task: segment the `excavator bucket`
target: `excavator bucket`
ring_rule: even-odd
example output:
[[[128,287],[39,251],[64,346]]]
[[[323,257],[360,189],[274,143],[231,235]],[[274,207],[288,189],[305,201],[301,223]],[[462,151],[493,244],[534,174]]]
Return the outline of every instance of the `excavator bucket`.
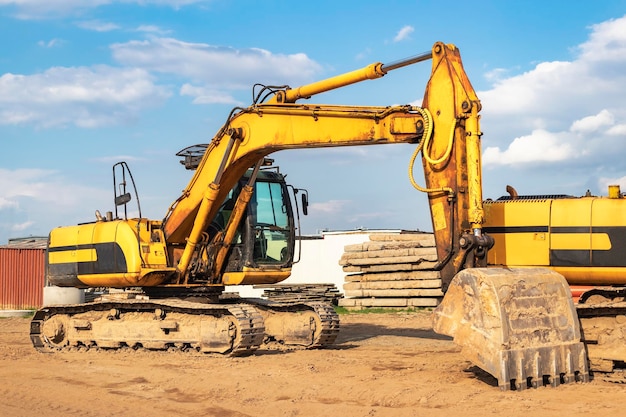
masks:
[[[453,337],[455,343],[461,347],[463,356],[495,377],[501,390],[534,388],[547,384],[557,386],[561,383],[589,380],[585,348],[581,341],[579,323],[568,285],[564,278],[559,274],[544,268],[521,268],[515,269],[493,268],[472,268],[460,272],[452,280],[444,298],[433,314],[433,327],[435,332]]]

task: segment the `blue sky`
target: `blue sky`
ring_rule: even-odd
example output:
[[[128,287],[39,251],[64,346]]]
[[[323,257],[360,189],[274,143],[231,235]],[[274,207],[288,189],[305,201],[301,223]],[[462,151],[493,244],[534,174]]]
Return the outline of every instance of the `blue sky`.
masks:
[[[581,195],[587,190],[604,195],[608,184],[619,183],[626,191],[626,1],[601,1],[588,8],[571,1],[356,1],[125,0],[0,0],[0,34],[3,40],[0,61],[0,244],[13,237],[45,236],[52,227],[94,220],[94,210],[112,210],[112,163],[127,160],[137,182],[144,216],[160,220],[191,178],[174,153],[195,143],[207,143],[225,120],[232,107],[251,104],[253,83],[301,85],[377,62],[387,63],[429,50],[436,40],[459,46],[466,70],[483,104],[484,197],[499,197],[509,183],[521,194],[562,193]],[[310,190],[311,212],[301,223],[307,235],[325,229],[380,228],[431,229],[426,198],[411,187],[406,173],[412,145],[279,152],[273,156],[293,185]],[[429,62],[391,72],[386,77],[317,96],[311,102],[363,105],[420,104],[430,69]]]

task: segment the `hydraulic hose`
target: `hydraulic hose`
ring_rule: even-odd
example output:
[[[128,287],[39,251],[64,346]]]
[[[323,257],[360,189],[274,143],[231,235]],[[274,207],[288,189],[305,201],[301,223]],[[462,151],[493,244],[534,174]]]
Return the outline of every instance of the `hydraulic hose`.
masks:
[[[413,172],[416,159],[420,152],[421,151],[426,161],[432,165],[441,163],[447,160],[451,153],[453,145],[456,122],[452,125],[449,137],[447,149],[441,157],[434,159],[428,154],[428,146],[432,138],[433,128],[431,114],[428,109],[422,108],[418,108],[418,111],[422,116],[424,120],[424,132],[422,139],[412,155],[409,164],[408,172],[410,182],[414,188],[421,192],[428,193],[443,193],[454,194],[454,191],[450,187],[430,188],[426,188],[421,186],[415,181]]]

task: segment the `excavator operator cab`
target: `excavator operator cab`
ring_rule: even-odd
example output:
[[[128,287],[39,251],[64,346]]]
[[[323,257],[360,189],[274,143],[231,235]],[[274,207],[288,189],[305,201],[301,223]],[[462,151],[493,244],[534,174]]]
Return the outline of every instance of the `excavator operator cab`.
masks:
[[[218,210],[204,231],[202,242],[197,246],[195,258],[191,263],[189,274],[196,283],[208,278],[213,281],[223,275],[222,282],[228,285],[234,285],[256,283],[275,283],[287,278],[294,260],[296,233],[299,228],[299,203],[296,197],[301,194],[304,213],[308,202],[308,192],[304,189],[298,189],[288,185],[272,159],[264,158],[254,168],[250,168],[237,182],[224,198]],[[184,149],[177,153],[186,169],[194,170],[198,168],[208,148],[208,144],[199,144]]]
[[[254,269],[283,268],[291,266],[293,262],[296,229],[289,188],[284,179],[283,175],[275,171],[261,170],[258,174],[254,187],[254,191],[243,218],[239,226],[228,257],[226,272],[235,272],[242,271],[244,267]],[[242,188],[247,183],[250,172],[248,172],[231,192],[220,208],[217,218],[225,224],[230,216],[233,204]]]

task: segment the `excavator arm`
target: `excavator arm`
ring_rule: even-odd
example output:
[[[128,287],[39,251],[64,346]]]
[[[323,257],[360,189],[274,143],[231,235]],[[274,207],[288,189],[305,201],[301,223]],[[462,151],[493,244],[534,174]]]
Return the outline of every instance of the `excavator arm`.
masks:
[[[458,49],[451,45],[435,44],[432,55],[432,73],[425,92],[423,107],[428,109],[433,119],[433,134],[427,136],[421,147],[423,156],[422,160],[435,236],[444,293],[455,274],[464,269],[479,266],[486,266],[487,252],[493,245],[493,240],[482,232],[483,222],[481,160],[480,141],[482,133],[480,129],[480,116],[481,104],[464,70]]]

